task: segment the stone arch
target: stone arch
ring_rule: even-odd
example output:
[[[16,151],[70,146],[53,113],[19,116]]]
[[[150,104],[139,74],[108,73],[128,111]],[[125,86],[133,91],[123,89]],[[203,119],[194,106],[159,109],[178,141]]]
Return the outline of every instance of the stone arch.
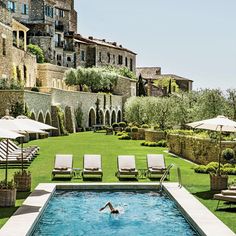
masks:
[[[49,125],[51,125],[51,116],[49,112],[47,111],[45,119],[45,123]]]
[[[105,125],[110,125],[110,112],[107,110],[105,113]]]
[[[31,114],[30,117],[32,120],[36,120],[36,115],[33,110],[32,112],[31,110]]]
[[[40,122],[44,123],[44,117],[42,111],[40,111],[38,115],[38,119],[36,119]]]
[[[115,110],[113,110],[111,116],[111,123],[112,125],[115,121],[116,123],[116,115]]]
[[[89,125],[88,123],[89,127],[91,127],[96,124],[96,114],[94,109],[92,107],[89,112]]]
[[[52,82],[52,87],[55,88],[56,88],[56,80],[54,78]]]
[[[122,120],[121,110],[120,109],[117,113],[117,122],[121,122]]]

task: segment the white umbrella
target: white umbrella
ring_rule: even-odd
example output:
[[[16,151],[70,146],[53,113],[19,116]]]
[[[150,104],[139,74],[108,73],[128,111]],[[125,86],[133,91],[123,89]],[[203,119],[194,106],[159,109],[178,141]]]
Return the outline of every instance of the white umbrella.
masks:
[[[219,166],[218,168],[220,173],[220,168],[221,150],[221,142],[222,140],[221,135],[222,131],[225,132],[236,132],[236,122],[227,118],[228,117],[222,116],[218,116],[215,118],[209,119],[195,122],[186,124],[186,125],[191,127],[193,128],[209,130],[216,131],[220,132],[219,143],[219,156],[218,158]]]
[[[27,124],[26,123],[22,124],[20,119],[16,119],[8,114],[7,115],[1,118],[0,121],[0,128],[16,132],[23,134],[30,133],[38,133],[45,134],[46,132],[34,127],[33,125]],[[21,139],[21,145],[22,153],[21,151],[22,167],[22,172],[23,170],[23,139]],[[8,111],[5,112],[8,113]]]
[[[17,116],[17,118],[16,118],[18,123],[23,125],[27,125],[33,127],[37,129],[43,130],[47,130],[58,129],[54,127],[40,122],[30,119],[27,117],[23,115],[19,115],[21,116]]]
[[[4,129],[0,129],[0,138],[2,138],[7,139],[7,147],[6,162],[5,178],[6,185],[7,184],[8,168],[8,151],[9,141],[8,139],[15,139],[19,137],[23,137],[24,136],[20,134],[15,132]]]

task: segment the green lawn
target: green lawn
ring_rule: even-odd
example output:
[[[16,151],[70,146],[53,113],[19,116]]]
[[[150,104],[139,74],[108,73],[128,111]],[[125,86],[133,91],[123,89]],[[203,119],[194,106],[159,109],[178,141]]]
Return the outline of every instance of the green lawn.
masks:
[[[192,168],[195,165],[179,158],[173,157],[165,153],[163,148],[140,146],[140,141],[124,140],[118,140],[117,136],[106,135],[102,133],[83,132],[63,137],[56,137],[29,142],[29,145],[36,145],[40,146],[40,155],[34,160],[29,168],[32,174],[32,185],[33,189],[40,183],[51,182],[51,173],[54,163],[54,158],[55,154],[73,154],[74,158],[74,167],[82,167],[82,160],[83,154],[101,154],[104,174],[103,178],[103,182],[118,182],[118,179],[114,176],[117,169],[117,155],[122,154],[135,154],[137,168],[146,168],[146,153],[160,153],[164,152],[167,164],[173,163],[181,168],[182,180],[184,186],[218,217],[236,233],[236,225],[234,221],[236,211],[235,207],[229,210],[214,211],[217,202],[212,199],[213,193],[209,191],[209,175],[205,174],[195,174]],[[20,193],[17,197],[16,207],[12,208],[5,208],[0,210],[0,228],[22,203],[28,194]],[[176,168],[172,168],[170,181],[177,181]],[[4,179],[4,169],[0,169],[0,179]],[[82,179],[72,179],[71,182],[81,183]],[[9,169],[9,177],[14,173],[15,169]],[[138,182],[148,182],[148,179],[142,179]],[[230,182],[234,179],[231,177]]]

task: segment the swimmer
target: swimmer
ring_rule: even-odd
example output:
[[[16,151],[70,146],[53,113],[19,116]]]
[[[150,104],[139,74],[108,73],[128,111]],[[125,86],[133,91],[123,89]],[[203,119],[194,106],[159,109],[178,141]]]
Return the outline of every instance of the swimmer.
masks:
[[[111,209],[110,210],[111,214],[119,214],[119,210],[114,208],[112,204],[110,203],[112,202],[107,202],[104,207],[101,208],[100,211],[104,210],[107,206]]]

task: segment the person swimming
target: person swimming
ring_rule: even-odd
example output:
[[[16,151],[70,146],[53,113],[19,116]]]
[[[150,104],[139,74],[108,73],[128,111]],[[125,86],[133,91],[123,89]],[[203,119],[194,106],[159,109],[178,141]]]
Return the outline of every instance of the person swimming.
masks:
[[[107,206],[109,207],[111,215],[112,214],[119,214],[119,210],[114,208],[112,204],[110,203],[112,202],[107,202],[104,207],[101,208],[100,211],[104,210]]]

